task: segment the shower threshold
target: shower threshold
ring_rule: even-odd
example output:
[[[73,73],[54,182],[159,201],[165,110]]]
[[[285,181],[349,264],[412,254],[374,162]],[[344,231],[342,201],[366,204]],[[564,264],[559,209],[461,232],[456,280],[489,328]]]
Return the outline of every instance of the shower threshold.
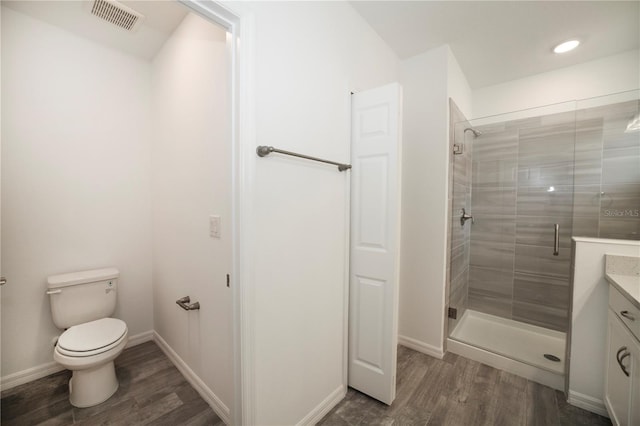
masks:
[[[548,329],[467,309],[448,339],[447,348],[452,352],[518,375],[537,382],[560,390],[564,389],[565,354],[566,334],[561,332]],[[544,355],[552,355],[560,360],[556,361]]]

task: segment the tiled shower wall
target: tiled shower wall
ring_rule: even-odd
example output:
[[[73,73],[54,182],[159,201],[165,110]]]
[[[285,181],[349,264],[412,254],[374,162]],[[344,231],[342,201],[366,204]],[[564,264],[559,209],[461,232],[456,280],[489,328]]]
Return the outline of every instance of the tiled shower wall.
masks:
[[[574,211],[583,217],[588,214],[591,222],[581,223],[581,228],[574,229],[575,236],[590,236],[604,238],[640,240],[640,131],[624,132],[631,118],[640,111],[640,100],[607,106],[577,111],[576,118],[576,165],[582,165],[587,174],[576,174],[576,191],[580,194],[586,194],[587,199],[582,205],[576,205]],[[587,201],[589,210],[582,214],[580,210]],[[597,206],[597,210],[592,209],[593,204]]]
[[[499,316],[562,331],[567,330],[571,247],[571,236],[590,236],[608,238],[640,239],[640,133],[624,133],[627,123],[638,110],[638,101],[615,105],[483,126],[478,128],[484,133],[468,144],[473,146],[470,212],[476,220],[471,227],[467,302],[464,307]],[[456,283],[453,269],[467,272],[464,267],[455,265],[455,258],[463,259],[465,228],[460,228],[457,237],[454,224],[452,238],[451,306],[464,297],[453,292],[464,287]],[[456,170],[465,169],[470,159],[454,156],[454,206],[457,192],[466,191],[466,178]],[[553,227],[556,222],[560,227],[560,249],[558,257],[553,255]]]

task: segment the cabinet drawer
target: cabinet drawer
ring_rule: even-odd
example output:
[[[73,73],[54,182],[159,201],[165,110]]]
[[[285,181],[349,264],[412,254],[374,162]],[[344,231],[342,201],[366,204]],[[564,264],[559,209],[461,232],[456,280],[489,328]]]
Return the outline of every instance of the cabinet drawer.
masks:
[[[609,306],[615,313],[620,320],[629,328],[636,339],[640,340],[640,310],[637,308],[616,289],[612,286],[609,286]]]

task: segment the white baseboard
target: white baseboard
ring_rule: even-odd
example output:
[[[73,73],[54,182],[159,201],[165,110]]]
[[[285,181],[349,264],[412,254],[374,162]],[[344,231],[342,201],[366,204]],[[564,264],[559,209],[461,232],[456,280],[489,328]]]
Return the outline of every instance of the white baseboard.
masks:
[[[444,355],[444,352],[442,348],[436,347],[415,339],[404,336],[398,335],[398,344],[439,359],[442,359]]]
[[[154,330],[150,330],[145,332],[137,334],[133,336],[130,336],[126,345],[125,348],[133,347],[146,342],[154,340]]]
[[[569,390],[569,394],[567,402],[572,405],[586,410],[600,415],[608,418],[609,416],[608,412],[606,408],[603,400],[586,395],[575,391]]]
[[[224,423],[228,425],[231,424],[230,410],[196,374],[191,369],[157,332],[153,332],[154,339],[158,345],[181,373],[200,395],[211,407]]]
[[[332,392],[315,408],[304,417],[301,421],[297,423],[297,426],[315,425],[317,423],[333,408],[346,396],[347,388],[343,385],[341,385]]]
[[[0,380],[0,389],[4,391],[12,388],[47,376],[64,370],[64,367],[53,361],[52,362],[44,364],[14,373],[4,376]],[[51,356],[53,356],[52,352]]]
[[[48,363],[47,363],[14,373],[4,376],[0,378],[0,390],[4,391],[12,388],[47,376],[58,372],[65,369],[57,363],[53,361]],[[148,331],[132,336],[130,336],[126,347],[131,347],[148,341],[153,340],[153,331]],[[53,356],[53,351],[50,355]]]

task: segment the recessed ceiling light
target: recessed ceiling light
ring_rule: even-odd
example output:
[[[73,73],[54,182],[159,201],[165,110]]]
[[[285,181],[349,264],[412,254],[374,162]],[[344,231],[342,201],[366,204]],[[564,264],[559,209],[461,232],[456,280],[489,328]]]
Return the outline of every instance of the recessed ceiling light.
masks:
[[[556,46],[553,50],[556,53],[565,53],[570,51],[574,49],[580,44],[580,40],[571,40],[564,42]]]

